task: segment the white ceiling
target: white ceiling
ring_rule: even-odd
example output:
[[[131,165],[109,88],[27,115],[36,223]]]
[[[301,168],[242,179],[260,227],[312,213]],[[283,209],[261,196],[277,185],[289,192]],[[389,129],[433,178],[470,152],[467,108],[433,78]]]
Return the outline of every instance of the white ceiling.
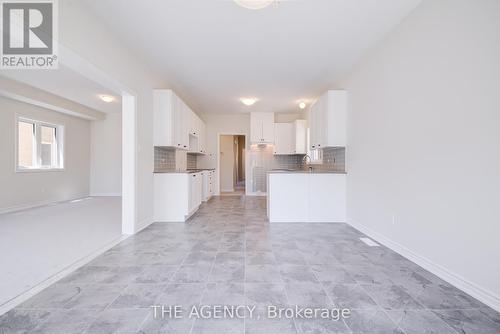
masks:
[[[107,113],[121,112],[121,97],[115,95],[110,91],[99,84],[84,77],[72,70],[62,65],[56,70],[10,71],[2,71],[1,75],[51,93],[102,112]],[[115,101],[111,103],[105,103],[99,97],[100,94],[115,96]]]
[[[262,111],[298,111],[297,100],[312,100],[329,88],[344,75],[362,55],[410,12],[421,0],[313,0],[281,1],[279,5],[256,11],[240,8],[232,0],[144,0],[138,1],[108,0],[85,0],[92,11],[102,18],[120,40],[169,81],[172,87],[199,113],[216,113]],[[257,97],[260,101],[251,107],[245,107],[237,100],[243,96]]]

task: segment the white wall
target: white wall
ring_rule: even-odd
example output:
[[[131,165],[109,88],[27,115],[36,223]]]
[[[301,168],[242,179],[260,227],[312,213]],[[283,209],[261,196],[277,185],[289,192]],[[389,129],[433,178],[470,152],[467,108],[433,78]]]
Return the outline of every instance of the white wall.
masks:
[[[152,89],[169,87],[165,80],[149,69],[146,62],[136,55],[136,50],[130,50],[123,47],[104,22],[106,18],[99,18],[89,11],[81,1],[75,0],[59,1],[59,42],[70,49],[124,85],[130,88],[137,96],[137,162],[137,187],[136,191],[137,205],[136,229],[153,222],[153,145],[153,98]]]
[[[225,192],[229,192],[234,191],[234,169],[235,165],[234,144],[234,136],[230,135],[221,135],[220,138],[220,191]]]
[[[406,20],[357,65],[344,84],[350,93],[348,156],[348,220],[372,230],[374,234],[393,242],[393,246],[412,254],[426,265],[487,302],[500,308],[500,244],[497,239],[500,234],[500,81],[500,0],[427,0],[422,3]]]
[[[120,196],[122,191],[121,186],[121,161],[122,157],[121,152],[121,138],[122,132],[121,113],[109,113],[104,120],[96,121],[92,121],[90,130],[91,134],[90,187],[90,194],[93,196]]]
[[[0,150],[1,154],[0,163],[0,212],[88,196],[89,192],[90,144],[90,126],[89,121],[2,97],[0,97]],[[16,160],[15,146],[16,138],[16,115],[64,126],[64,170],[60,171],[30,172],[15,172]]]
[[[208,154],[205,156],[200,156],[198,159],[198,166],[201,168],[217,168],[218,150],[218,138],[219,134],[246,134],[246,151],[249,152],[250,132],[250,114],[205,114],[201,116],[206,123],[207,135],[207,150]],[[215,176],[215,194],[219,194],[219,187],[218,174],[216,171]],[[251,178],[248,166],[248,159],[246,159],[247,183]]]

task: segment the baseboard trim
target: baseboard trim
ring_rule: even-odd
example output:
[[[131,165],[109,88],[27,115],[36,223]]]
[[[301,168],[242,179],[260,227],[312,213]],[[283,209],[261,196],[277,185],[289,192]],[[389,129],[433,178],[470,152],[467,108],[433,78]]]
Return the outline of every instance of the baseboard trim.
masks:
[[[130,236],[126,235],[121,235],[120,237],[116,238],[94,251],[81,258],[50,277],[39,283],[17,296],[0,305],[0,316],[9,311],[58,281],[82,266],[88,263]]]
[[[486,289],[485,289],[440,265],[420,255],[400,244],[373,230],[362,224],[356,223],[351,221],[348,224],[380,243],[420,266],[461,290],[465,292],[499,312],[500,312],[500,296]]]
[[[138,223],[134,233],[135,234],[139,232],[144,229],[150,225],[154,222],[154,219],[151,217],[148,218],[143,220]]]
[[[120,197],[123,195],[119,192],[115,192],[117,193],[91,193],[90,196],[93,197]]]

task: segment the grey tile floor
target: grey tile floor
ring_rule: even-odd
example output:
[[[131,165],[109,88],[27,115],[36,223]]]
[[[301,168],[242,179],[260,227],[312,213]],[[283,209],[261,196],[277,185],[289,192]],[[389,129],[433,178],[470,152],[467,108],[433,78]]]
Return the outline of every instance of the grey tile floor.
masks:
[[[265,200],[260,198],[221,197],[210,200],[188,223],[156,223],[125,241],[9,312],[0,317],[0,333],[215,333],[367,333],[371,334],[382,333],[471,333],[475,334],[500,333],[500,315],[471,297],[385,247],[368,247],[359,240],[361,233],[345,224],[268,224],[266,218]],[[182,305],[187,311],[191,305],[256,305],[260,315],[263,307],[269,305],[350,308],[351,317],[338,321],[327,319],[223,319],[155,318],[151,305]]]

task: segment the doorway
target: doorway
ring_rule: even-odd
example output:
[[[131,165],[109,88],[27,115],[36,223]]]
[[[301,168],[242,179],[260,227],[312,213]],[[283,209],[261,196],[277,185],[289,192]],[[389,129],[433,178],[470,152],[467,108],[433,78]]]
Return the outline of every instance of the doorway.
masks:
[[[246,139],[245,135],[233,134],[228,135],[224,134],[219,136],[219,167],[219,187],[221,196],[241,195],[245,194],[246,171],[245,167],[246,159]]]

